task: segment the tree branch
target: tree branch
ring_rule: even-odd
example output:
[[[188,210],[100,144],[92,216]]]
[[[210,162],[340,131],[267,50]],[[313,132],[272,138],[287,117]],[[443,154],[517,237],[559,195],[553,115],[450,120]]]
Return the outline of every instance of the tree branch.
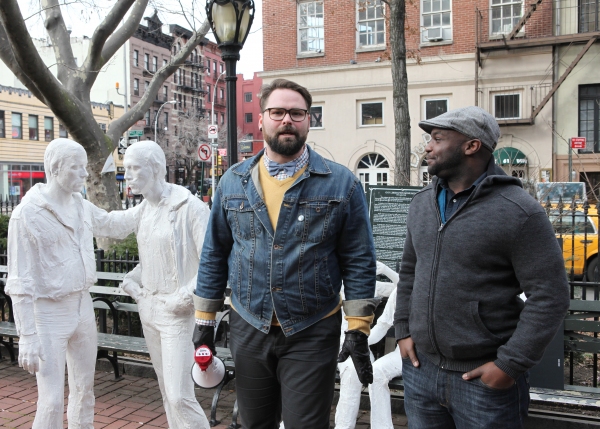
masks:
[[[69,69],[73,70],[77,68],[70,41],[70,36],[66,28],[58,0],[42,0],[42,5],[45,10],[45,14],[46,18],[44,24],[52,43],[57,63],[57,77],[60,82],[67,86],[70,73]]]
[[[145,113],[150,107],[154,100],[156,95],[167,78],[171,76],[184,61],[193,51],[204,38],[210,28],[208,20],[205,20],[198,31],[193,33],[192,37],[188,41],[171,61],[156,72],[150,84],[148,89],[135,106],[122,116],[110,124],[107,134],[114,141],[138,120],[142,119]]]
[[[138,27],[147,4],[149,0],[123,0],[116,3],[109,13],[97,28],[92,37],[91,41],[89,54],[84,62],[83,67],[86,75],[85,84],[88,88],[92,87],[98,75],[98,72],[123,44],[128,40]],[[135,2],[136,3],[129,17],[124,25],[119,30],[115,32],[115,30],[127,12]]]
[[[31,91],[33,95],[45,104],[48,104],[42,93],[38,89],[34,82],[30,80],[20,67],[15,58],[3,24],[0,21],[0,58],[25,87]]]

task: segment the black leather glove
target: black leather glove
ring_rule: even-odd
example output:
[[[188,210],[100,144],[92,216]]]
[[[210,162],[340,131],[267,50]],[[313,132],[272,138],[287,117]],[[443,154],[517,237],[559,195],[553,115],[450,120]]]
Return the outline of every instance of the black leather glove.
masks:
[[[368,336],[362,332],[357,330],[345,331],[345,339],[340,353],[338,357],[338,362],[344,362],[349,356],[351,357],[360,382],[364,385],[371,384],[373,381],[373,370],[370,358],[368,343]]]
[[[192,340],[194,344],[194,350],[203,345],[205,345],[212,351],[213,355],[217,355],[216,350],[214,343],[215,329],[213,326],[200,325],[196,324],[195,327]]]

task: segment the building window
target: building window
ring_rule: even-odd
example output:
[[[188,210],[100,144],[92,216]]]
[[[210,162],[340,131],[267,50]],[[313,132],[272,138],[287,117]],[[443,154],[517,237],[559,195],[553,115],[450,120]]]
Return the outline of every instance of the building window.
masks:
[[[139,95],[139,79],[135,78],[133,81],[133,94],[135,95]]]
[[[206,93],[207,102],[211,103],[211,85],[209,84],[207,84],[207,95]]]
[[[153,56],[152,63],[152,71],[155,72],[157,71],[158,67],[158,58],[155,56]]]
[[[168,88],[167,86],[163,86],[163,100],[164,102],[168,101]]]
[[[179,69],[175,70],[175,71],[173,75],[173,81],[176,85],[178,82],[178,77]]]
[[[323,123],[322,119],[323,111],[323,107],[321,106],[311,106],[310,111],[310,128],[323,128]]]
[[[517,119],[521,118],[520,105],[520,101],[521,97],[519,93],[515,94],[494,94],[494,114],[495,118],[500,119]]]
[[[225,122],[225,114],[223,113],[221,113],[221,124],[222,126]]]
[[[165,59],[163,59],[163,66],[164,68],[167,64],[167,60]]]
[[[99,123],[101,130],[102,130],[105,135],[107,131],[107,127],[106,124],[102,123],[100,125]]]
[[[390,170],[389,164],[386,158],[379,154],[371,153],[364,156],[359,162],[357,169],[357,174],[363,186],[363,191],[367,184],[372,186],[381,185],[388,185],[388,182]]]
[[[139,65],[139,54],[138,50],[134,50],[133,53],[133,65],[136,67],[140,66]]]
[[[45,141],[52,141],[54,138],[54,129],[53,127],[54,121],[53,117],[45,117],[44,120],[44,133]]]
[[[509,34],[515,25],[520,21],[522,14],[522,0],[492,0],[491,17],[491,34],[494,35]]]
[[[29,115],[28,121],[29,133],[29,140],[39,140],[38,129],[38,116],[34,115]]]
[[[185,110],[187,108],[186,103],[186,95],[183,95],[183,106]]]
[[[168,129],[168,119],[169,115],[168,112],[165,111],[164,113],[165,117],[164,115],[165,120],[164,121],[164,126],[166,132]]]
[[[357,2],[358,12],[358,36],[359,42],[358,44],[360,48],[374,46],[385,45],[385,21],[383,5],[381,0],[373,0],[375,1],[361,2]]]
[[[585,137],[587,146],[586,151],[600,152],[600,85],[583,85],[579,86],[579,129],[578,136]]]
[[[247,102],[252,102],[252,94],[251,92],[247,92],[245,93],[244,94],[244,101]]]
[[[215,59],[213,62],[213,71],[216,76],[217,73],[217,62]]]
[[[148,91],[149,87],[149,81],[145,81],[144,84],[144,93],[146,93]]]
[[[150,110],[147,110],[144,116],[145,126],[150,126]]]
[[[361,122],[361,126],[379,125],[383,124],[383,102],[367,102],[360,104]]]
[[[224,90],[223,88],[219,88],[219,95],[222,102],[224,101]]]
[[[218,113],[215,112],[213,116],[213,124],[218,124]]]
[[[23,138],[22,131],[22,115],[19,113],[12,113],[12,138],[15,139],[21,139]]]
[[[252,123],[253,119],[252,117],[252,113],[245,113],[245,122],[248,123]]]
[[[5,113],[4,111],[0,111],[0,138],[5,138]]]
[[[220,73],[223,73],[224,71],[224,64],[222,63],[220,63]]]
[[[69,137],[69,132],[68,134],[67,130],[63,124],[58,124],[58,137],[63,138],[65,139]]]
[[[422,14],[421,18],[422,22],[421,39],[421,43],[436,42],[452,39],[451,18],[451,0],[422,0]],[[491,0],[494,2],[499,0]]]
[[[598,31],[599,27],[599,0],[580,0],[579,5],[579,33],[590,32]]]
[[[448,99],[425,99],[424,102],[424,118],[425,120],[434,118],[448,111]]]
[[[149,54],[145,53],[147,54],[144,54],[144,67],[146,70],[150,70],[149,67]]]
[[[324,24],[323,1],[303,1],[298,4],[298,49],[299,53],[320,53],[324,51]]]
[[[61,123],[59,123],[59,137],[62,138],[68,138],[68,133],[65,126]]]

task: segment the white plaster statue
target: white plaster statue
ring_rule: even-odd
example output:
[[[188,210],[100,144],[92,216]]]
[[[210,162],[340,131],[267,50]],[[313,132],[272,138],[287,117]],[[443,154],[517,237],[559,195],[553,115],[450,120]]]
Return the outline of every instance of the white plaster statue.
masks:
[[[63,429],[65,361],[68,369],[69,396],[67,414],[69,429],[93,429],[94,403],[93,387],[97,347],[97,332],[92,301],[88,290],[97,281],[92,235],[119,238],[125,237],[129,232],[120,220],[121,214],[110,215],[82,198],[81,193],[87,173],[87,158],[85,150],[80,144],[68,139],[55,139],[47,146],[43,161],[48,184],[37,184],[31,188],[13,212],[9,223],[8,244],[8,273],[6,292],[11,296],[19,341],[19,365],[37,377],[38,393],[37,411],[33,424],[34,429]]]
[[[370,415],[372,428],[383,429],[393,429],[391,410],[390,393],[388,385],[390,380],[402,374],[402,362],[397,345],[395,350],[378,359],[373,362],[373,383],[369,385],[369,393],[371,408]],[[340,397],[336,408],[335,423],[335,429],[354,429],[360,404],[360,396],[363,387],[359,380],[351,360],[337,364],[340,374]],[[375,344],[382,339],[393,325],[394,313],[396,305],[396,288],[399,278],[398,274],[390,268],[377,261],[377,275],[383,274],[393,282],[377,282],[376,296],[380,296],[389,291],[390,294],[382,315],[378,318],[376,325],[372,328],[368,340],[369,345]],[[342,326],[342,341],[344,336],[344,326]]]
[[[195,288],[200,255],[210,212],[207,206],[183,187],[165,182],[166,164],[164,152],[154,141],[142,141],[129,146],[124,156],[125,179],[134,194],[142,194],[145,200],[133,209],[131,219],[137,237],[140,259],[138,266],[124,277],[122,288],[137,301],[141,321],[151,360],[157,375],[169,426],[173,429],[209,429],[209,423],[202,409],[195,398],[193,382],[190,374],[194,352],[191,340],[195,321],[192,294]]]

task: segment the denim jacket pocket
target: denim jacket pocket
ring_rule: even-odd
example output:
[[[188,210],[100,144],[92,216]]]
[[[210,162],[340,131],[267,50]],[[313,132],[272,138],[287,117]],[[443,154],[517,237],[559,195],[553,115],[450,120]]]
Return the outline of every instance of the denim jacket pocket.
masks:
[[[298,220],[294,234],[304,242],[320,243],[331,234],[331,231],[336,231],[335,225],[341,201],[340,199],[334,199],[324,200],[317,199],[313,200],[303,200],[299,201]]]
[[[254,211],[247,198],[230,198],[223,202],[224,207],[226,211],[228,223],[233,227],[234,232],[239,238],[246,239],[254,238],[256,234],[256,219]]]

